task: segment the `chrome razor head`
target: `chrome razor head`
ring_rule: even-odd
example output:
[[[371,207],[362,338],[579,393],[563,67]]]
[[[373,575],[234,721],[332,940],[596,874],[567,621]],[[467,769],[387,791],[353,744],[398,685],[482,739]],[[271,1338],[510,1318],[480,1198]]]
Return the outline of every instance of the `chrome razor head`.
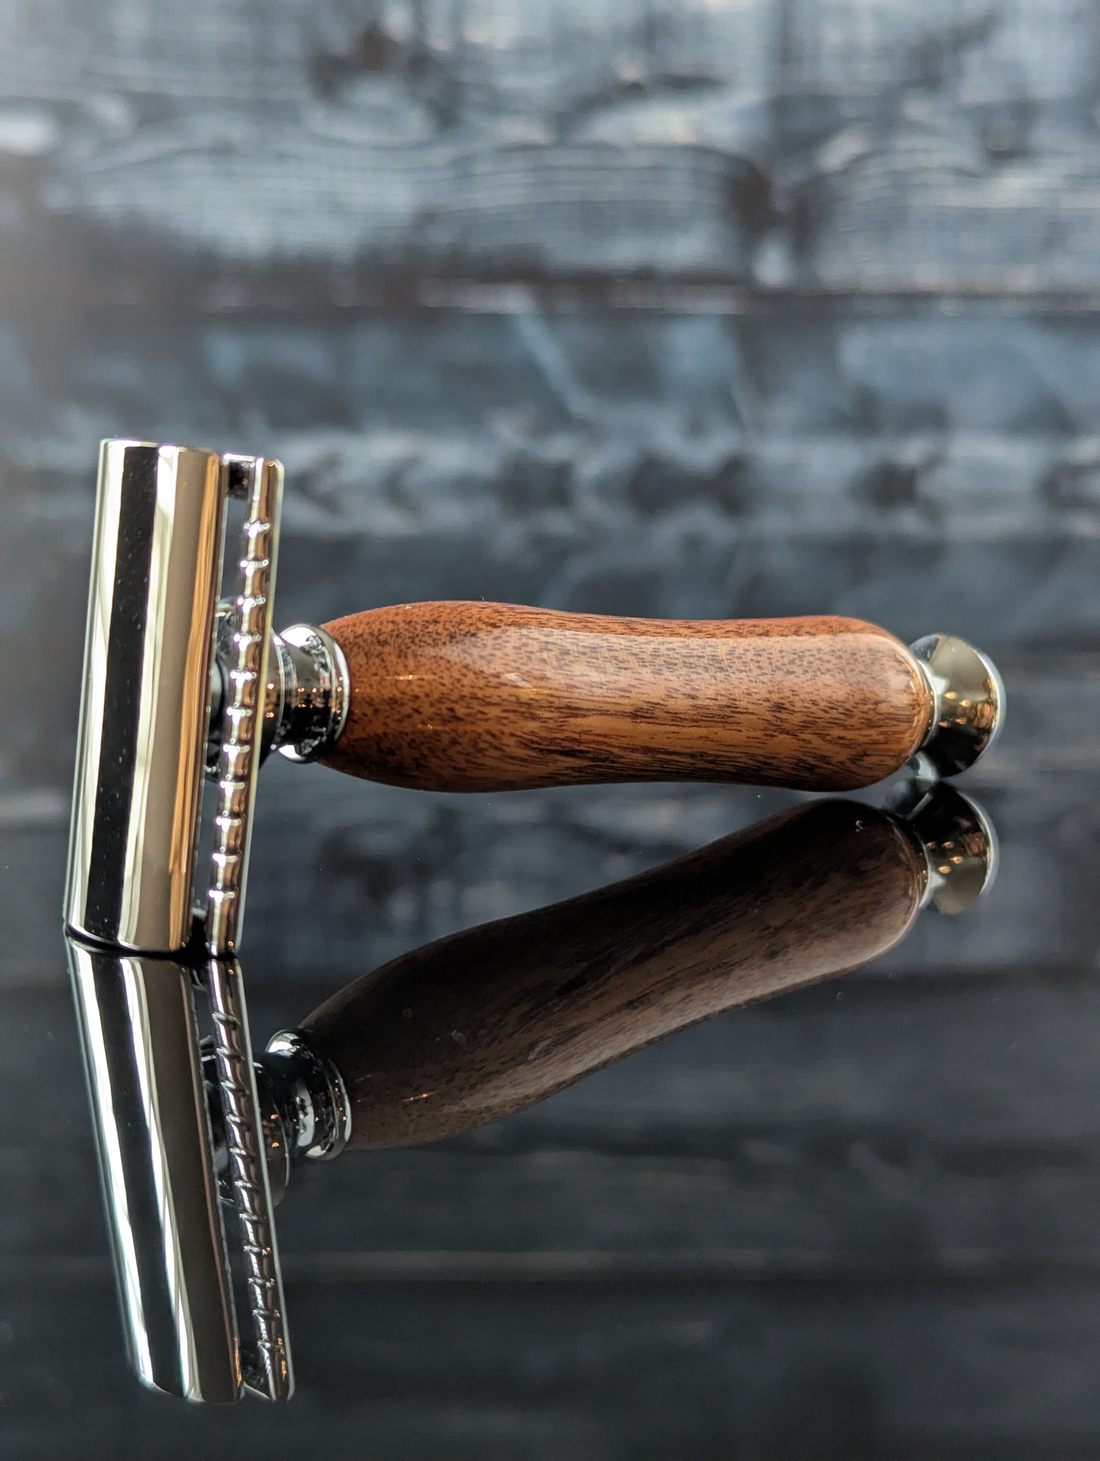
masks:
[[[115,439],[102,444],[65,910],[67,928],[80,939],[134,952],[174,955],[191,942],[196,917],[209,953],[227,957],[239,949],[257,776],[262,759],[273,748],[295,761],[315,759],[339,737],[347,710],[347,670],[340,649],[324,630],[301,624],[274,635],[272,618],[283,472],[275,460]],[[232,593],[219,602],[229,500],[244,506]],[[210,868],[196,869],[203,775],[216,784]]]
[[[206,945],[216,955],[232,954],[239,939],[256,779],[261,751],[283,472],[278,462],[149,443],[107,441],[101,455],[65,913],[68,927],[77,937],[135,952],[168,954],[181,950],[191,939],[200,811],[210,711],[210,670],[222,567],[227,500],[236,495],[245,501],[235,596],[229,607],[231,662],[223,711],[214,851],[204,917]]]

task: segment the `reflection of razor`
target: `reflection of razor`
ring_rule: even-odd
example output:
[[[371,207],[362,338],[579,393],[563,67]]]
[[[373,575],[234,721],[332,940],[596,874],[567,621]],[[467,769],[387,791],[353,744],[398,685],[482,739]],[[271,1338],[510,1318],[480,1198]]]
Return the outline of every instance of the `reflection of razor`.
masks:
[[[402,956],[341,990],[292,1031],[276,1034],[251,1072],[240,1040],[227,1075],[225,1055],[202,1054],[196,1026],[194,982],[237,981],[236,968],[158,959],[70,945],[124,1314],[135,1367],[146,1383],[193,1399],[232,1400],[241,1382],[269,1397],[290,1394],[275,1245],[256,1217],[261,1203],[279,1199],[296,1164],[350,1150],[400,1146],[453,1136],[531,1105],[601,1067],[692,1023],[858,967],[884,953],[906,935],[923,903],[959,913],[988,887],[996,863],[993,833],[977,807],[946,784],[916,793],[905,816],[842,800],[815,800],[628,881],[549,907],[454,935]],[[237,1236],[246,1259],[248,1281],[234,1306],[225,1243]],[[238,1360],[234,1312],[252,1313],[252,1333]],[[241,1092],[259,1101],[260,1129],[242,1118]],[[229,1203],[222,1232],[218,1193]]]
[[[846,618],[695,622],[612,619],[480,603],[408,605],[272,634],[272,612],[282,472],[278,462],[116,440],[102,448],[66,906],[73,973],[118,1272],[134,1363],[145,1382],[192,1399],[234,1400],[244,1386],[275,1400],[292,1390],[271,1206],[290,1152],[334,1156],[352,1133],[352,1109],[340,1075],[308,1033],[276,1039],[257,1084],[237,956],[257,772],[269,750],[400,785],[465,791],[641,779],[753,782],[825,790],[870,785],[917,755],[942,774],[965,768],[991,743],[1004,701],[994,669],[962,641],[936,635],[908,649],[881,629]],[[244,505],[234,594],[219,606],[226,510],[231,498]],[[215,783],[209,872],[197,873],[203,774]],[[242,1292],[234,1299],[229,1246],[242,1251]],[[196,991],[208,997],[210,1033],[204,1055]],[[245,1307],[252,1318],[239,1339],[235,1314]]]

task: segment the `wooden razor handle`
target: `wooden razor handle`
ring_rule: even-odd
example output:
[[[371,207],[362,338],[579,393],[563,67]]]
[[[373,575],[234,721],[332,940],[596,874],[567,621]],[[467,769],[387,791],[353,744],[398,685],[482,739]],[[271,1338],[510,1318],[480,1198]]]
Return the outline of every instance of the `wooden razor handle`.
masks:
[[[348,721],[325,764],[357,776],[407,787],[448,791],[493,791],[569,784],[653,780],[729,782],[844,791],[869,785],[899,770],[922,743],[934,715],[933,695],[911,651],[889,633],[859,620],[831,617],[733,621],[671,621],[605,617],[481,602],[415,603],[364,612],[325,625],[347,657],[351,687]]]
[[[527,1106],[673,1031],[718,1014],[851,969],[884,953],[905,935],[919,908],[927,869],[920,843],[892,816],[862,805],[836,799],[802,805],[655,870],[594,893],[451,936],[398,958],[338,992],[303,1022],[313,1048],[333,1061],[346,1083],[352,1108],[351,1148],[378,1148],[432,1141],[481,1125]]]

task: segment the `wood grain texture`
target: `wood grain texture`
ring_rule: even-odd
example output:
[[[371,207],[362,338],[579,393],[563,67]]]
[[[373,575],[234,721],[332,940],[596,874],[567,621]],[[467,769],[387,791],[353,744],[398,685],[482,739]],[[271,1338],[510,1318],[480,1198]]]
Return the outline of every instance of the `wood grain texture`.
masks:
[[[659,869],[591,894],[452,936],[396,960],[335,994],[304,1022],[345,1078],[353,1106],[352,1148],[386,1147],[440,1139],[513,1113],[676,1030],[718,1014],[856,967],[886,951],[906,933],[919,907],[923,873],[920,851],[888,815],[855,803],[832,800],[792,809]]]
[[[136,239],[153,250],[215,259],[233,291],[233,266],[276,270],[287,261],[493,272],[719,277],[776,288],[1033,290],[1056,286],[1094,295],[1098,224],[1093,96],[1097,48],[1094,17],[1081,0],[947,0],[931,8],[852,0],[761,0],[654,7],[640,0],[500,6],[499,0],[321,0],[304,11],[246,0],[196,0],[183,17],[150,0],[42,0],[5,6],[0,31],[0,94],[34,113],[0,125],[0,146],[35,166],[36,211],[108,234],[102,265],[124,281]]]
[[[846,790],[873,784],[899,769],[922,741],[931,711],[930,698],[912,655],[894,636],[861,621],[836,617],[732,621],[645,620],[565,613],[503,604],[458,602],[401,605],[351,616],[326,625],[348,656],[352,697],[347,726],[325,764],[350,774],[419,789],[479,792],[633,780],[733,782],[814,790]]]

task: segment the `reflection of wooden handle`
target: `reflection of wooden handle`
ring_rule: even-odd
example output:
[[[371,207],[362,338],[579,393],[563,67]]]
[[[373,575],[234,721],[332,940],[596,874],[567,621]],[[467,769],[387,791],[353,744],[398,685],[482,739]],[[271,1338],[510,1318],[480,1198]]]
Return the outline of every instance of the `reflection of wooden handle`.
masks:
[[[918,747],[932,718],[932,698],[910,652],[893,636],[861,621],[831,617],[734,621],[667,621],[602,617],[478,602],[413,604],[369,611],[327,624],[348,659],[352,691],[347,726],[325,763],[350,774],[403,786],[450,791],[484,791],[567,784],[643,780],[720,781],[838,791],[868,785],[898,770]]]
[[[386,1147],[434,1140],[486,1123],[536,1102],[585,1075],[685,1025],[861,965],[892,947],[908,929],[920,904],[924,874],[923,854],[887,814],[846,801],[821,801],[790,810],[670,864],[600,891],[448,937],[397,959],[335,994],[304,1022],[318,1051],[333,1060],[348,1086],[353,1112],[352,1148]]]

